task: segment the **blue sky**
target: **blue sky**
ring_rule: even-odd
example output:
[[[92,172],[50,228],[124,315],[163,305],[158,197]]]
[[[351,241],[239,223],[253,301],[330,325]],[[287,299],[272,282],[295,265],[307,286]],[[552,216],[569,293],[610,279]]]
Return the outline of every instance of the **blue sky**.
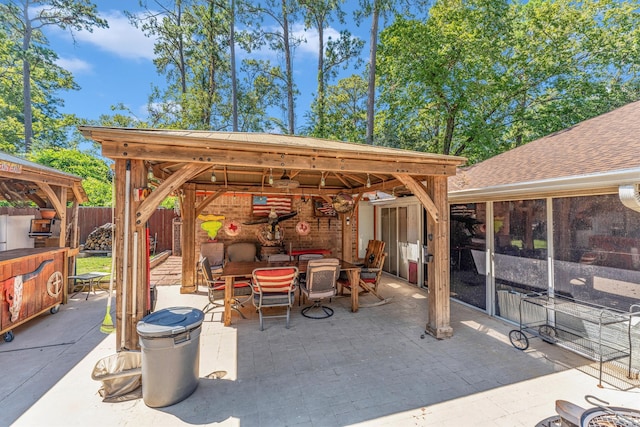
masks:
[[[59,56],[59,64],[72,73],[81,90],[60,93],[66,104],[62,112],[75,114],[82,118],[96,119],[102,114],[112,114],[110,107],[119,103],[124,104],[141,119],[145,119],[145,107],[152,84],[163,85],[165,77],[157,75],[153,61],[153,40],[144,36],[141,32],[129,24],[122,10],[136,11],[137,0],[102,0],[96,2],[100,15],[109,22],[109,29],[94,29],[93,33],[83,31],[74,33],[75,43],[69,33],[58,30],[48,29],[46,34],[51,46]],[[294,26],[295,33],[304,33],[307,42],[296,49],[294,68],[296,75],[296,82],[301,93],[297,100],[296,127],[300,128],[304,123],[303,112],[308,111],[312,96],[316,89],[317,43],[317,33],[312,30],[305,32],[300,23]],[[352,33],[368,41],[367,21],[360,29],[353,25],[348,27]],[[274,53],[262,51],[253,54],[276,61]],[[337,31],[331,28],[326,30],[326,35],[336,37]],[[361,55],[365,60],[368,56],[368,45],[365,45]],[[352,74],[346,71],[343,76]]]

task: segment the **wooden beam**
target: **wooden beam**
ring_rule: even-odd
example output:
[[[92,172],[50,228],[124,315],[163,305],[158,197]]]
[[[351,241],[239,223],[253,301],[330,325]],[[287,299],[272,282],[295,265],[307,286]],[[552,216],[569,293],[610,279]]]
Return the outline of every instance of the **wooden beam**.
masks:
[[[46,195],[56,212],[59,217],[61,218],[62,212],[66,210],[60,199],[58,195],[50,185],[46,183],[42,182],[35,182],[39,187]]]
[[[216,192],[209,195],[195,208],[195,215],[196,217],[201,214],[204,209],[213,201],[223,195],[227,191],[220,189],[216,191]],[[194,186],[194,190],[195,192],[195,188]]]
[[[196,241],[195,237],[196,219],[196,193],[194,184],[186,184],[183,186],[184,194],[184,202],[181,206],[181,210],[183,221],[181,229],[182,265],[182,279],[180,293],[193,293],[197,291],[196,280]]]
[[[171,176],[159,185],[140,205],[136,213],[136,224],[139,225],[146,223],[156,209],[164,199],[190,179],[198,175],[212,166],[200,163],[192,163],[184,166],[178,171],[174,172]]]
[[[323,157],[315,149],[309,154],[281,154],[265,152],[253,152],[238,150],[226,150],[221,147],[180,147],[159,145],[154,147],[153,158],[159,161],[198,162],[207,163],[210,168],[213,164],[222,165],[297,170],[315,170],[331,172],[352,172],[367,173],[373,169],[378,173],[386,173],[391,174],[398,173],[445,176],[455,175],[457,162],[436,161],[424,162],[412,162],[407,158],[375,159]],[[102,154],[108,158],[149,159],[149,144],[132,143],[118,143],[104,140]]]
[[[125,235],[124,225],[125,223],[125,207],[126,203],[125,192],[125,188],[126,160],[119,159],[115,161],[114,173],[114,196],[115,200],[114,223],[113,241],[116,264],[113,274],[116,292],[116,347],[116,351],[120,351],[126,349],[126,328],[123,327],[124,323],[123,312],[129,312],[127,305],[123,299],[124,295],[129,294],[123,289],[124,281],[124,277],[128,274],[129,266],[124,257],[124,242],[129,237]]]
[[[439,177],[427,177],[427,184],[428,192],[438,210],[443,213],[437,223],[429,214],[427,218],[427,230],[428,236],[427,245],[429,254],[433,255],[432,261],[428,263],[428,322],[424,330],[439,339],[447,338],[452,336],[453,330],[450,324],[450,280],[449,271],[450,265],[449,220],[448,215],[444,214],[448,210],[447,195],[447,179]]]
[[[423,185],[413,177],[409,175],[399,174],[393,175],[408,188],[421,203],[425,208],[435,223],[439,223],[439,211]]]

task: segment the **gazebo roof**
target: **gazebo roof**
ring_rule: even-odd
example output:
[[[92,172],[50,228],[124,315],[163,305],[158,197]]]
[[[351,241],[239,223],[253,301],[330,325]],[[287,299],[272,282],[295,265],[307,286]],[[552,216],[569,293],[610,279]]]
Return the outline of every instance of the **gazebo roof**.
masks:
[[[198,163],[212,166],[188,180],[200,190],[213,190],[220,189],[237,192],[258,192],[304,194],[335,194],[339,192],[361,193],[376,190],[403,191],[404,185],[393,176],[399,174],[410,175],[419,180],[427,176],[450,176],[456,174],[456,167],[464,163],[465,158],[359,144],[341,142],[308,137],[270,134],[174,130],[110,128],[84,126],[79,128],[84,136],[101,143],[104,156],[114,159],[129,159],[144,160],[153,171],[156,178],[164,180],[188,163]],[[277,183],[286,170],[288,177],[299,183],[298,187],[289,186],[275,187],[269,184],[270,176]],[[216,182],[211,182],[212,172],[216,174]]]

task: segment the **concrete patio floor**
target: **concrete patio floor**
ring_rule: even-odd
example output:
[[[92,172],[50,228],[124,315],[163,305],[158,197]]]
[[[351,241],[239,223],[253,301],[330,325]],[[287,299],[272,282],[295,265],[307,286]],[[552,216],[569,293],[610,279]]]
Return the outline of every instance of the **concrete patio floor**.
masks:
[[[179,426],[183,425],[272,426],[532,426],[555,414],[555,399],[564,399],[588,408],[583,395],[590,394],[609,401],[613,405],[640,409],[640,390],[621,383],[598,388],[591,361],[535,338],[525,353],[511,346],[507,334],[514,326],[452,301],[451,307],[452,338],[439,341],[423,333],[427,318],[427,293],[387,275],[379,291],[386,297],[394,296],[391,303],[350,313],[348,297],[334,299],[330,304],[336,311],[330,319],[313,320],[302,317],[298,306],[293,310],[290,330],[284,328],[284,319],[266,319],[264,332],[259,331],[257,316],[251,307],[245,307],[246,320],[234,314],[232,327],[222,327],[220,310],[205,317],[200,336],[199,384],[195,392],[183,401],[164,408],[148,408],[141,399],[118,403],[103,403],[98,393],[101,383],[90,378],[95,362],[116,352],[115,334],[106,335],[100,332],[107,300],[106,292],[99,291],[85,302],[85,294],[78,294],[55,315],[46,314],[14,330],[15,340],[0,344],[0,363],[4,377],[0,383],[0,426]],[[173,306],[204,307],[207,301],[205,289],[195,294],[179,294],[179,258],[172,257],[152,272],[152,282],[158,284],[157,310]]]

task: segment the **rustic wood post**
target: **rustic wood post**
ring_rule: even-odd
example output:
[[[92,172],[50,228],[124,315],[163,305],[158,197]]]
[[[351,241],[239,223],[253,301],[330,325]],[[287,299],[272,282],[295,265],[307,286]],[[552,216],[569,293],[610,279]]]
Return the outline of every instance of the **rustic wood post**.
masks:
[[[427,191],[439,214],[437,222],[431,215],[427,215],[427,228],[428,238],[427,245],[432,261],[428,263],[428,322],[425,329],[429,333],[439,339],[447,338],[452,336],[453,330],[450,324],[450,281],[449,270],[450,266],[449,233],[449,215],[447,199],[447,176],[433,176],[426,178]]]
[[[180,293],[193,293],[197,291],[196,282],[196,257],[195,238],[196,216],[196,193],[194,184],[186,184],[183,186],[184,194],[184,201],[181,207],[181,211],[183,222],[181,230],[182,258],[182,281]]]

